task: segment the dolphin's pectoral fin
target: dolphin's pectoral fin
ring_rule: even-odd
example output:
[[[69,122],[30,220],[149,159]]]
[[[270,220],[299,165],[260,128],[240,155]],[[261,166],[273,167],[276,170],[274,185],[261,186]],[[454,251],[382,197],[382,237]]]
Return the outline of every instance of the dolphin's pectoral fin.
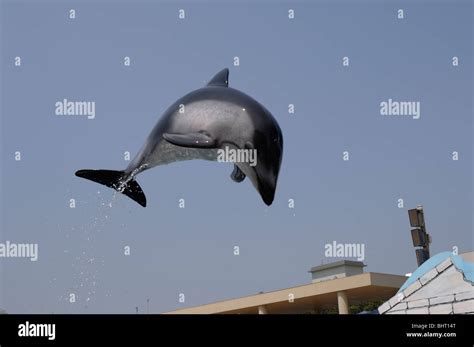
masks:
[[[238,183],[243,181],[244,180],[246,176],[244,172],[236,165],[234,163],[234,167],[233,171],[230,176],[232,180]]]
[[[204,133],[198,132],[196,133],[182,134],[164,133],[163,136],[164,139],[174,145],[183,147],[200,148],[215,148],[216,141],[211,137]]]
[[[210,81],[207,85],[207,86],[211,86],[228,87],[228,82],[229,70],[226,68],[216,74]]]

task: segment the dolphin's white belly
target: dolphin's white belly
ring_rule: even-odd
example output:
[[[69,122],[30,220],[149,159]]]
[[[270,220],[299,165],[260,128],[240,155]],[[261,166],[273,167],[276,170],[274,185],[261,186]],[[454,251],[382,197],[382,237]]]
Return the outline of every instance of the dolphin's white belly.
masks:
[[[164,165],[175,162],[188,160],[199,159],[215,161],[217,160],[217,149],[203,149],[182,147],[174,145],[168,142],[163,140],[156,147],[146,161],[148,169],[155,166]]]

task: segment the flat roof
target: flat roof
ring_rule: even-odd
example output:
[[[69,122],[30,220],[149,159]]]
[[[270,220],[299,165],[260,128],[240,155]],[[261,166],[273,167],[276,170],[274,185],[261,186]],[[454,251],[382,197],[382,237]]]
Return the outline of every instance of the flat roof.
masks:
[[[308,272],[312,273],[314,272],[337,267],[345,265],[346,266],[365,267],[366,265],[359,261],[341,260],[342,261],[331,262],[333,263],[324,264],[317,266],[311,268]]]
[[[350,303],[360,303],[375,300],[386,300],[394,295],[406,280],[406,276],[368,272],[357,275],[314,283],[238,298],[166,312],[164,314],[215,314],[240,313],[244,314],[256,313],[259,306],[265,305],[269,313],[275,312],[280,313],[303,312],[306,308],[323,307],[337,305],[337,291],[344,291]],[[291,293],[295,301],[288,301]]]

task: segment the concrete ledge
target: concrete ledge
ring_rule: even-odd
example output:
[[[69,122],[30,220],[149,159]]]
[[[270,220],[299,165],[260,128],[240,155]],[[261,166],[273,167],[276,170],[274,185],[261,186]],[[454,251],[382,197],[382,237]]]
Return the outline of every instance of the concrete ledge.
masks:
[[[451,303],[447,303],[449,304],[444,304],[432,306],[429,309],[429,313],[432,314],[449,314],[453,313],[453,308]]]
[[[417,280],[413,283],[403,291],[404,298],[405,297],[407,297],[415,292],[422,287],[421,281]]]
[[[456,301],[461,301],[470,299],[474,299],[474,287],[472,291],[471,291],[460,293],[456,293],[455,296]]]
[[[409,301],[408,304],[408,308],[412,308],[421,307],[429,306],[429,302],[428,299],[418,299],[420,300]]]
[[[436,268],[433,268],[422,276],[421,276],[419,280],[420,280],[421,284],[424,285],[433,279],[438,275],[438,270],[437,272]]]
[[[436,305],[446,303],[452,303],[454,300],[454,294],[449,294],[451,295],[448,295],[436,297],[429,298],[429,301],[430,305]]]
[[[406,314],[429,314],[429,312],[428,307],[421,307],[423,308],[418,308],[408,309],[406,312]]]
[[[382,314],[389,310],[391,307],[389,303],[389,301],[386,301],[385,303],[381,305],[378,309],[379,314]]]
[[[403,301],[403,300],[405,297],[405,296],[402,291],[401,293],[397,293],[396,295],[389,299],[389,303],[391,307],[392,307]]]
[[[453,310],[455,314],[470,313],[474,313],[474,300],[469,300],[465,301],[457,302],[453,303]]]
[[[405,310],[409,307],[408,306],[407,302],[401,302],[392,307],[392,310],[396,311],[399,310]]]
[[[452,265],[454,265],[453,264],[450,257],[449,257],[442,262],[436,266],[436,270],[440,273],[442,272]]]

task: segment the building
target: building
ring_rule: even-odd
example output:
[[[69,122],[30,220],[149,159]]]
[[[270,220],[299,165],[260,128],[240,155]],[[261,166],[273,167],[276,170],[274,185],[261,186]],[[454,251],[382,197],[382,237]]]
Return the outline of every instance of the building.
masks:
[[[460,255],[455,255],[450,252],[442,252],[432,257],[420,266],[410,277],[393,297],[379,307],[378,312],[383,314],[474,314],[474,252],[467,253]]]
[[[364,273],[363,269],[365,265],[360,262],[344,260],[311,268],[312,283],[284,289],[233,299],[167,312],[169,314],[269,314],[314,313],[320,313],[326,310],[336,309],[341,314],[348,314],[351,306],[375,301],[383,302],[394,296],[407,278],[404,276],[370,272]]]

